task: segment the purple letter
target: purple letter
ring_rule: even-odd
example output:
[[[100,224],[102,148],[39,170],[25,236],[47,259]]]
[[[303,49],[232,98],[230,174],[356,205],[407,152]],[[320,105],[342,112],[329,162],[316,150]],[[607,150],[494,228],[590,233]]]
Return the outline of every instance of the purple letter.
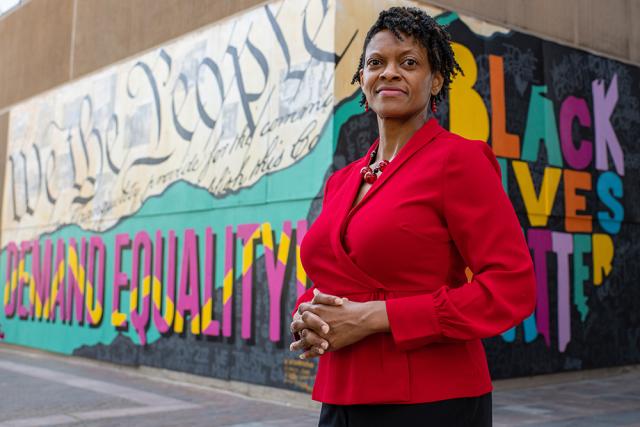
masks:
[[[610,121],[610,118],[618,99],[617,74],[614,74],[608,91],[605,95],[604,88],[604,81],[595,79],[592,83],[592,88],[594,107],[595,126],[596,160],[596,168],[599,170],[608,170],[608,166],[607,146],[609,149],[618,175],[624,176],[624,165],[623,154],[617,137]]]
[[[539,333],[543,335],[547,346],[550,346],[549,311],[547,269],[547,254],[552,248],[551,231],[542,229],[536,229],[530,228],[528,231],[528,245],[533,251],[533,256],[537,285],[537,301],[536,312],[537,328]]]
[[[553,250],[557,256],[557,266],[558,278],[557,282],[558,286],[557,291],[558,298],[557,302],[558,312],[558,343],[560,352],[564,352],[568,343],[571,339],[571,310],[569,274],[569,255],[573,253],[573,238],[571,234],[560,232],[552,232],[552,242]]]

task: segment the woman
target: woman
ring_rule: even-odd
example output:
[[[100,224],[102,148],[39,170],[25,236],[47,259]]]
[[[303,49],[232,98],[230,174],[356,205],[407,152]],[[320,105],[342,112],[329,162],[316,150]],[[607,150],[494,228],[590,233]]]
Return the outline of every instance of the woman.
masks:
[[[499,165],[486,142],[467,140],[442,128],[431,114],[446,94],[452,78],[460,69],[451,50],[449,34],[421,9],[395,7],[381,13],[365,38],[364,49],[354,81],[360,83],[366,107],[376,112],[380,137],[374,142],[366,156],[335,172],[325,186],[322,212],[308,232],[301,247],[303,267],[316,286],[301,296],[290,327],[296,338],[290,349],[303,351],[301,358],[320,357],[312,399],[323,402],[320,418],[320,426],[491,426],[491,396],[492,386],[481,338],[494,336],[523,321],[535,308],[535,279],[532,261],[515,212],[501,185]],[[473,280],[467,281],[465,266],[473,272]]]

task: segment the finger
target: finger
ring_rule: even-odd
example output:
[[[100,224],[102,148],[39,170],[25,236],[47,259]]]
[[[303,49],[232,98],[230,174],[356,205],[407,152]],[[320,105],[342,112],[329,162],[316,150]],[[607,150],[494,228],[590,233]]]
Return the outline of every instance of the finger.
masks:
[[[307,326],[304,321],[300,318],[299,320],[294,320],[290,325],[290,332],[294,334],[299,332],[305,328],[307,327]]]
[[[310,311],[305,311],[302,315],[302,320],[306,326],[305,327],[314,331],[319,334],[327,334],[330,329],[329,325],[325,322],[317,315]]]
[[[304,302],[306,303],[301,303],[298,307],[297,313],[301,315],[306,311],[309,311],[313,309],[313,304],[310,302]]]
[[[304,329],[301,333],[301,340],[306,344],[305,347],[307,348],[312,347],[316,347],[322,350],[321,354],[326,350],[327,350],[329,346],[329,342],[313,331],[309,329]]]
[[[321,348],[313,347],[299,355],[300,360],[301,359],[310,359],[316,357],[318,357],[324,354],[324,350]]]
[[[291,333],[295,335],[304,329],[307,328],[314,330],[319,333],[327,334],[330,328],[327,323],[323,321],[320,317],[313,313],[309,311],[304,313],[305,314],[292,321],[290,325],[290,329]]]
[[[315,347],[315,352],[319,354],[323,354],[329,347],[329,343],[313,332],[307,329],[303,329],[300,334],[301,338],[299,340],[295,341],[290,344],[290,351],[297,351],[302,350],[307,351]]]
[[[318,289],[314,289],[314,296],[311,302],[313,304],[321,304],[339,306],[343,304],[344,299],[336,296],[322,293]]]
[[[290,351],[295,351],[304,350],[306,351],[309,347],[305,345],[304,339],[300,339],[300,340],[292,342],[290,345]]]

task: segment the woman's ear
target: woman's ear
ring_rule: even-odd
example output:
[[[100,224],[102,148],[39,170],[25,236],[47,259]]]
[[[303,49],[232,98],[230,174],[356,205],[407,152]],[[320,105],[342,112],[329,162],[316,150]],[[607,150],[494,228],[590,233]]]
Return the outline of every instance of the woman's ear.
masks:
[[[442,87],[444,82],[444,78],[441,72],[440,71],[436,71],[433,75],[431,89],[431,93],[433,96],[437,95],[440,91]]]
[[[363,75],[364,75],[363,69],[360,69],[359,72],[359,83],[361,90],[365,97],[365,99],[367,98],[367,94],[364,87]]]

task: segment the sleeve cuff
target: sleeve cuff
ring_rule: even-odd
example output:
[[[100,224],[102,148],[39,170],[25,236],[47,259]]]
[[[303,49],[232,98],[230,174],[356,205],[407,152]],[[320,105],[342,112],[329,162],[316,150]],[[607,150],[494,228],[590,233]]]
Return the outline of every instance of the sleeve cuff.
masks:
[[[429,344],[438,340],[442,331],[436,314],[433,296],[430,294],[420,295],[386,300],[386,307],[390,330],[396,345],[402,350],[412,350]]]

